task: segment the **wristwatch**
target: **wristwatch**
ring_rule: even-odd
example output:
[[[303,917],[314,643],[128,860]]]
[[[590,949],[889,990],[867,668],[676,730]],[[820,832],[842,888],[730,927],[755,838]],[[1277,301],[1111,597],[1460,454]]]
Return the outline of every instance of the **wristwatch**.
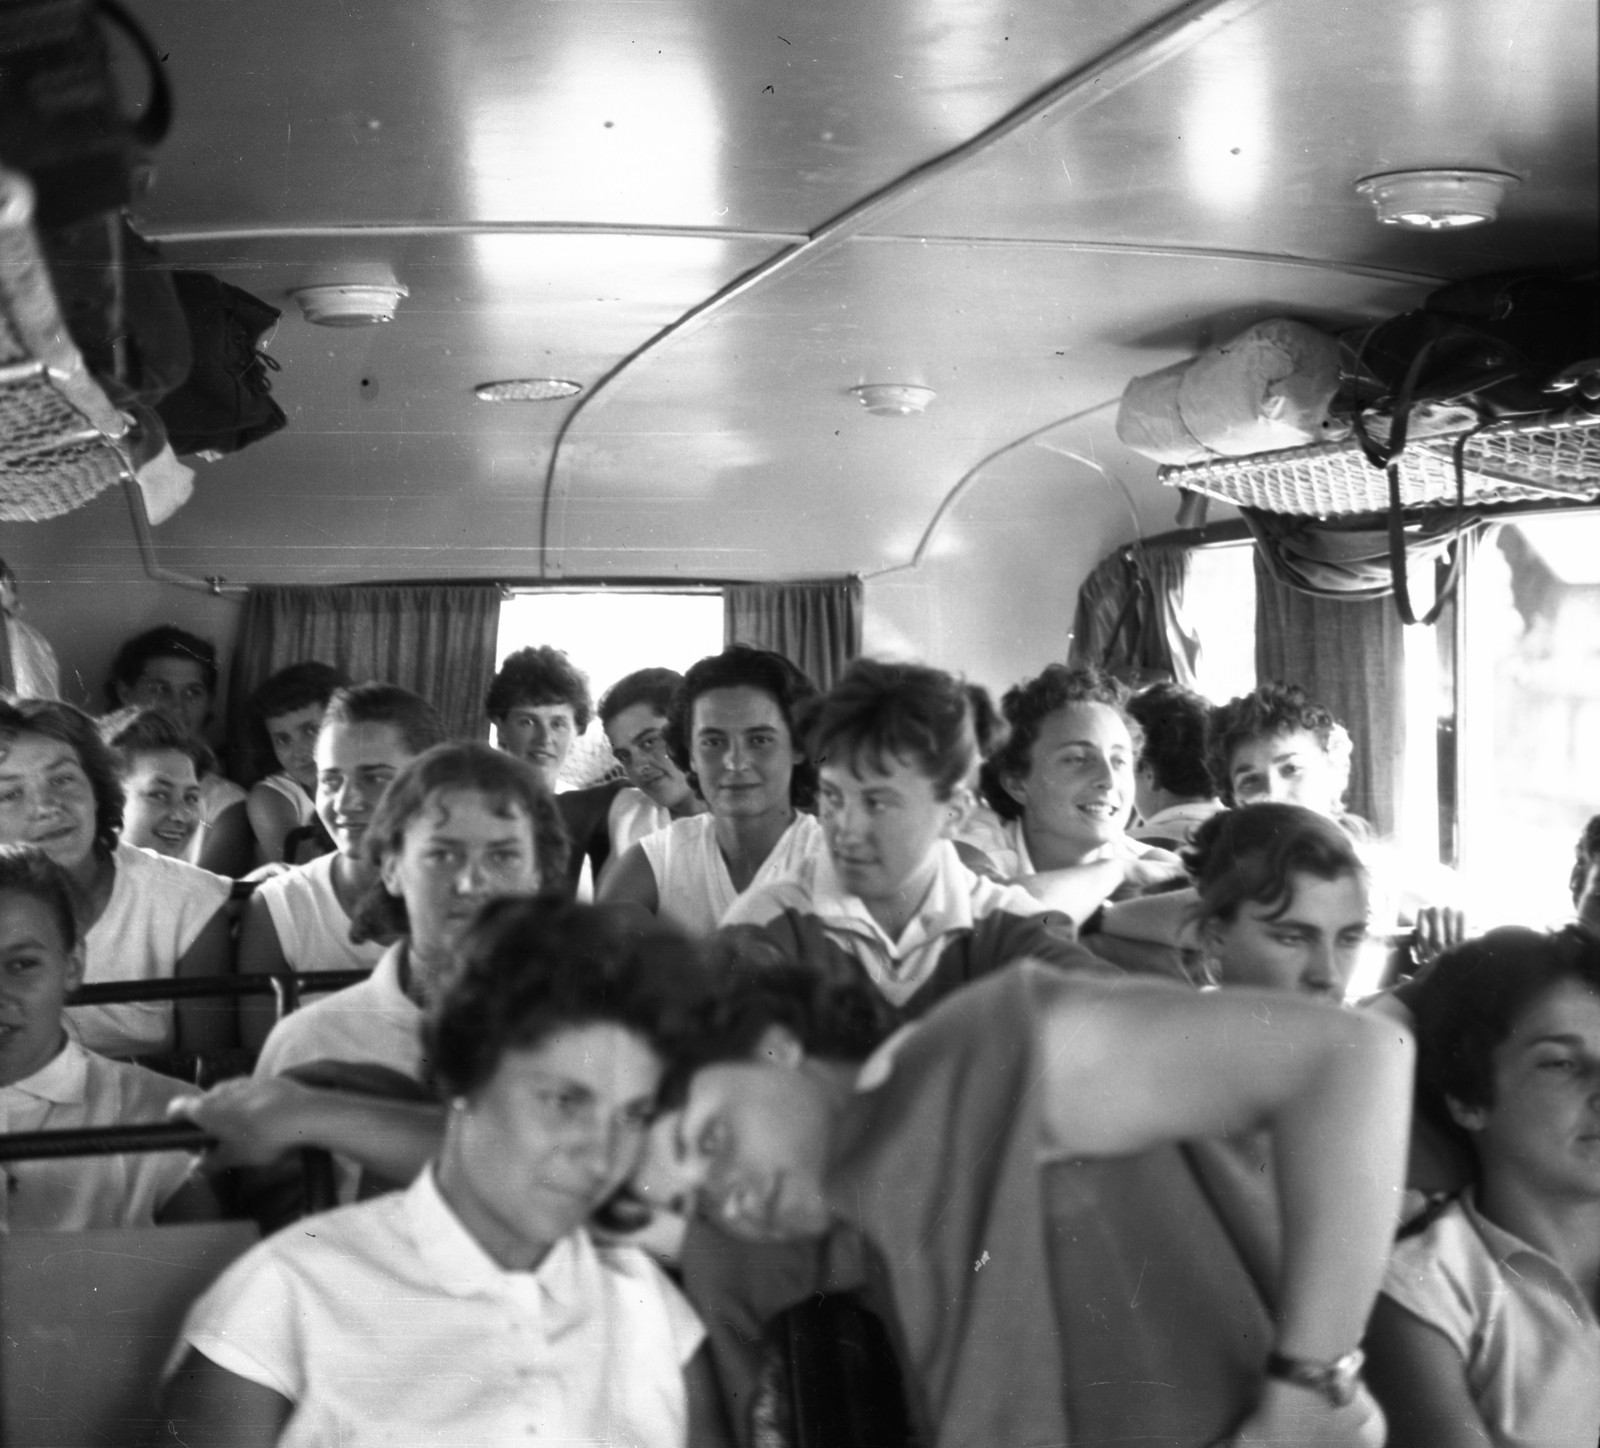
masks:
[[[1275,1351],[1269,1354],[1265,1367],[1266,1377],[1293,1384],[1319,1394],[1335,1407],[1343,1407],[1354,1401],[1365,1356],[1360,1349],[1353,1349],[1333,1361],[1326,1362],[1292,1357]]]

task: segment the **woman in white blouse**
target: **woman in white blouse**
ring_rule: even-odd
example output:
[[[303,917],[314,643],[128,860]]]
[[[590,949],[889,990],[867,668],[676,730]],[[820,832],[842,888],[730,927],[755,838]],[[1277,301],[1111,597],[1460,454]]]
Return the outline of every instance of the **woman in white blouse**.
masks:
[[[0,844],[35,844],[67,871],[78,891],[85,930],[87,983],[227,974],[231,967],[231,940],[225,909],[231,886],[227,880],[180,860],[158,855],[119,840],[124,799],[114,760],[90,718],[70,704],[28,699],[14,705],[0,704]],[[232,1003],[201,999],[172,1004],[161,1002],[72,1008],[71,1019],[84,1046],[113,1057],[173,1050],[202,1050],[231,1045],[235,1036]]]
[[[191,1311],[183,1329],[164,1414],[189,1448],[329,1444],[563,1442],[666,1448],[720,1441],[720,1428],[701,1405],[715,1401],[702,1383],[702,1326],[668,1279],[639,1248],[598,1244],[583,1225],[634,1169],[653,1116],[665,1060],[686,1043],[703,970],[693,948],[678,935],[613,912],[545,899],[501,898],[485,906],[458,953],[458,972],[424,1027],[438,1084],[450,1107],[440,1154],[410,1189],[332,1212],[264,1242],[229,1269]]]

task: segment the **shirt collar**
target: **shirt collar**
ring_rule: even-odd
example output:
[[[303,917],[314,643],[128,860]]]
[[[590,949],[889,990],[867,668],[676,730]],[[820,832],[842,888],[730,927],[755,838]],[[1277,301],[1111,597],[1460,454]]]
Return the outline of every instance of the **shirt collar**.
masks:
[[[584,1281],[598,1266],[597,1255],[585,1229],[580,1228],[557,1241],[536,1268],[529,1272],[509,1271],[496,1262],[470,1233],[439,1192],[435,1164],[430,1164],[406,1192],[404,1209],[415,1248],[443,1291],[459,1297],[519,1295],[536,1291],[559,1309],[576,1310],[586,1299]]]
[[[846,890],[826,849],[819,855],[812,890],[813,912],[833,923],[846,924],[871,935],[890,958],[900,958],[951,932],[973,926],[971,890],[973,876],[961,862],[953,843],[944,839],[937,844],[937,870],[926,895],[898,941],[891,940],[870,913],[862,899]]]
[[[75,1040],[69,1038],[63,1048],[45,1065],[28,1077],[2,1089],[19,1092],[56,1105],[80,1104],[86,1099],[88,1059],[84,1048]]]
[[[1474,1191],[1470,1188],[1462,1193],[1461,1202],[1463,1213],[1497,1264],[1514,1275],[1526,1277],[1530,1266],[1537,1264],[1536,1275],[1542,1275],[1555,1284],[1581,1319],[1593,1321],[1595,1315],[1592,1307],[1561,1265],[1546,1253],[1484,1217],[1477,1208]]]

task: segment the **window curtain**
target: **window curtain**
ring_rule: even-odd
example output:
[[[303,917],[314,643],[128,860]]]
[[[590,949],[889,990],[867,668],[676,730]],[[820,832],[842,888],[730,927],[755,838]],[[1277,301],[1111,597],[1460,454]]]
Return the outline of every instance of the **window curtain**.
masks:
[[[1183,595],[1189,569],[1189,550],[1183,546],[1135,545],[1122,549],[1099,563],[1080,588],[1068,661],[1074,666],[1095,665],[1136,686],[1167,679],[1193,689],[1201,642],[1183,618]]]
[[[1312,594],[1279,581],[1260,547],[1255,550],[1256,597],[1256,670],[1258,680],[1296,683],[1348,728],[1353,747],[1348,807],[1386,836],[1394,833],[1401,792],[1405,729],[1403,693],[1403,626],[1387,596]]]
[[[400,585],[333,587],[252,586],[246,599],[229,689],[229,737],[238,744],[231,771],[242,780],[255,779],[277,767],[247,712],[250,692],[275,671],[299,660],[318,660],[342,669],[353,681],[382,680],[411,689],[438,707],[451,738],[486,739],[489,725],[482,706],[494,672],[500,601],[498,585]]]
[[[804,582],[733,585],[725,589],[725,644],[747,643],[780,653],[799,666],[823,691],[829,689],[861,647],[863,585],[859,578]]]

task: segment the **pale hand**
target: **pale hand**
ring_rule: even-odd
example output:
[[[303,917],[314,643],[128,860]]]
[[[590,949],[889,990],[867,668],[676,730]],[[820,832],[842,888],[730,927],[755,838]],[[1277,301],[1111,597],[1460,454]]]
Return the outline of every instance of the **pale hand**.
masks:
[[[1256,1408],[1219,1448],[1324,1448],[1382,1448],[1386,1438],[1386,1423],[1381,1409],[1362,1384],[1351,1404],[1337,1409],[1317,1393],[1295,1385],[1267,1379]]]
[[[205,1171],[268,1165],[292,1150],[307,1145],[298,1124],[297,1108],[314,1095],[310,1089],[284,1077],[229,1079],[200,1096],[178,1098],[169,1107],[170,1117],[188,1119],[218,1139],[219,1144],[202,1159]]]

